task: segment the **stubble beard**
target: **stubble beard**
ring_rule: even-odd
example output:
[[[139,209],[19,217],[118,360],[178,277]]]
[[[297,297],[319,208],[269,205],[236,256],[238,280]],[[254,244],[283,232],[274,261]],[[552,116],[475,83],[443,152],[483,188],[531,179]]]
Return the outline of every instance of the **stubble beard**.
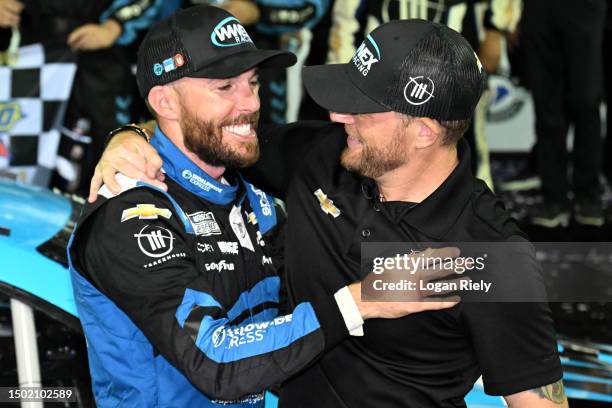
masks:
[[[360,152],[351,151],[351,147],[346,147],[341,154],[340,162],[343,167],[364,177],[375,179],[390,171],[397,169],[406,162],[406,157],[402,146],[400,133],[396,133],[394,137],[384,146],[375,146],[359,139],[362,143]]]
[[[234,119],[225,121],[219,124],[209,121],[201,120],[194,114],[190,110],[183,107],[183,116],[180,122],[180,126],[182,131],[185,147],[192,152],[197,155],[199,159],[212,166],[221,166],[231,169],[239,169],[251,166],[259,159],[259,147],[257,138],[246,140],[241,142],[241,147],[244,152],[237,152],[231,145],[223,143],[223,134],[222,127],[239,124],[249,123],[252,127],[254,131],[256,131],[259,118],[259,111],[246,115],[242,115]]]

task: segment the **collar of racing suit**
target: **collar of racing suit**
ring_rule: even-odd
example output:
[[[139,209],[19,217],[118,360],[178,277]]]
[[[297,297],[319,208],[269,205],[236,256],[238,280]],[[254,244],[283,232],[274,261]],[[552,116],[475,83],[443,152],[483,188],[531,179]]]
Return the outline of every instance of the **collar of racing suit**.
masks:
[[[185,189],[215,204],[225,205],[230,203],[235,200],[239,185],[229,185],[221,183],[210,176],[195,164],[175,145],[167,137],[157,126],[150,142],[160,155],[163,161],[163,170],[167,176],[171,178]]]

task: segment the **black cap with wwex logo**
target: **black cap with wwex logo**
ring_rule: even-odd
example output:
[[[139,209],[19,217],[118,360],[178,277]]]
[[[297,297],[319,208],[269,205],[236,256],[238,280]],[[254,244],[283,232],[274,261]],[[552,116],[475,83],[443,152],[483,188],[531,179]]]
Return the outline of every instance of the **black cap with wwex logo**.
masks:
[[[423,20],[395,20],[379,26],[364,40],[351,60],[345,64],[313,66],[304,68],[303,75],[306,89],[316,102],[327,110],[340,113],[370,113],[394,111],[417,117],[428,117],[442,121],[467,119],[471,117],[485,87],[486,75],[477,56],[465,38],[446,26]]]
[[[181,10],[153,26],[141,44],[138,53],[137,80],[140,92],[143,97],[147,96],[151,88],[157,85],[164,85],[184,77],[211,78],[230,78],[241,74],[254,67],[274,67],[283,68],[293,65],[296,61],[295,55],[289,52],[257,49],[246,30],[235,17],[226,11],[216,7],[201,5]]]

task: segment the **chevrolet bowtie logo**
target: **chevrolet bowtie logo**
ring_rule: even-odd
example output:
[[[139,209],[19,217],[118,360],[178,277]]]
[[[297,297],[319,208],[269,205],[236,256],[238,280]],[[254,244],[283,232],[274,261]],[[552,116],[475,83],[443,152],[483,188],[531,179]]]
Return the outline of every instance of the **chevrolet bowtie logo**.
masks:
[[[121,217],[121,222],[134,218],[138,217],[140,219],[157,219],[160,215],[168,220],[171,216],[171,211],[167,209],[163,208],[158,208],[151,204],[137,204],[137,206],[124,210]]]
[[[256,216],[254,212],[248,213],[247,220],[250,224],[255,225],[258,223]]]
[[[340,210],[333,204],[333,201],[328,198],[326,194],[323,193],[321,189],[317,189],[314,193],[318,200],[320,204],[320,206],[324,213],[328,214],[336,218],[341,214]]]

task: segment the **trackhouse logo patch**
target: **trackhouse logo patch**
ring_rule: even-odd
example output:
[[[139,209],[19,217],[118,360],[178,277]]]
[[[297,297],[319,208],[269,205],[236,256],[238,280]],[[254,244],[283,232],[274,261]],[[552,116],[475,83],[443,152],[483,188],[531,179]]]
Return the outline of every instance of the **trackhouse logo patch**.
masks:
[[[157,226],[149,226],[147,225],[141,229],[139,233],[134,235],[137,240],[138,245],[141,251],[147,256],[155,258],[160,258],[165,256],[172,252],[174,239],[172,232],[165,228]]]
[[[211,35],[211,40],[214,45],[221,47],[225,47],[234,46],[249,42],[253,42],[245,29],[235,17],[227,17],[215,26]]]
[[[421,105],[427,103],[430,99],[434,98],[434,94],[435,86],[433,81],[429,77],[420,76],[416,77],[411,77],[404,89],[404,96],[406,101],[412,105]]]

